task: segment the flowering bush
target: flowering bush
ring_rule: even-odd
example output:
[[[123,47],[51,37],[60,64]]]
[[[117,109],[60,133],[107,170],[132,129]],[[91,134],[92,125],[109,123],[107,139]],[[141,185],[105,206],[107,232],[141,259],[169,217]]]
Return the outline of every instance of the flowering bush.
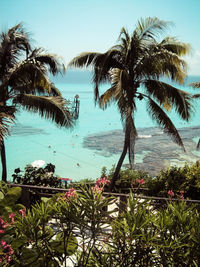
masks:
[[[200,198],[200,165],[196,163],[190,166],[186,164],[182,167],[176,167],[174,166],[167,169],[163,170],[153,179],[148,180],[146,184],[146,186],[148,189],[147,194],[153,196],[157,196],[166,197],[169,190],[173,190],[173,191],[175,195],[179,195],[180,198],[186,198],[199,200]],[[180,193],[183,192],[182,194]]]
[[[3,264],[3,266],[7,266],[10,261],[11,261],[11,257],[14,252],[13,251],[13,250],[10,245],[9,245],[3,240],[1,240],[0,243],[0,264]]]
[[[109,196],[102,197],[102,189],[108,183],[106,179],[102,178],[97,180],[96,185],[92,188],[85,186],[78,189],[76,191],[72,188],[66,193],[56,195],[44,202],[38,203],[32,206],[30,210],[26,210],[22,208],[15,212],[11,211],[6,218],[2,215],[0,218],[0,228],[3,232],[0,235],[0,266],[27,266],[31,267],[40,266],[87,266],[91,267],[96,266],[111,266],[115,267],[122,266],[154,266],[200,266],[200,215],[198,210],[192,205],[188,206],[184,200],[176,203],[169,200],[166,204],[165,209],[160,209],[155,212],[149,201],[140,201],[131,193],[128,200],[128,207],[119,213],[117,203],[114,209],[112,205],[117,201]],[[181,198],[184,194],[183,190],[176,193],[169,189],[169,197],[176,197]],[[96,192],[97,185],[100,191]],[[142,182],[137,182],[139,185],[144,183]],[[111,208],[103,209],[108,206]]]
[[[102,177],[99,179],[97,179],[95,184],[93,188],[92,186],[92,190],[94,194],[95,193],[97,194],[103,192],[104,188],[105,188],[105,186],[110,184],[110,180],[107,180],[109,179],[105,176],[106,177]]]
[[[77,197],[77,195],[76,191],[73,187],[68,190],[70,191],[68,191],[64,194],[62,194],[58,196],[57,201],[60,201],[62,199],[67,202],[71,200],[72,200]]]

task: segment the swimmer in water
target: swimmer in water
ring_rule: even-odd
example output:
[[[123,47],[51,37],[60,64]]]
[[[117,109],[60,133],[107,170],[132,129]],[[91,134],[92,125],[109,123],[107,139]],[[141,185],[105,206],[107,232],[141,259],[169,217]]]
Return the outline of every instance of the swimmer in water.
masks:
[[[77,163],[77,166],[80,167],[80,165],[81,164]]]

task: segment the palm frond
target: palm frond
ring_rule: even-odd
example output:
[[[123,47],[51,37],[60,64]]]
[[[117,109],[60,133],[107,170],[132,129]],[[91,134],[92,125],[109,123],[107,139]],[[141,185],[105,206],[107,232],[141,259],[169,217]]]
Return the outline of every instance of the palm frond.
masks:
[[[74,123],[71,112],[70,113],[69,102],[67,107],[67,101],[60,97],[56,97],[38,96],[28,94],[24,94],[22,95],[18,95],[13,101],[14,103],[19,104],[25,109],[28,111],[37,112],[42,117],[47,118],[45,119],[50,119],[58,125],[61,126],[67,127],[72,127]]]
[[[51,89],[52,89],[51,83],[46,75],[41,69],[39,66],[30,62],[25,61],[17,65],[13,68],[11,73],[9,77],[8,76],[9,81],[9,85],[11,86],[13,90],[17,90],[20,86],[24,87],[26,93],[33,92],[36,88],[40,92],[44,92],[51,93]],[[26,87],[27,84],[27,89]]]
[[[24,50],[25,51],[27,56],[28,54],[31,49],[30,44],[30,40],[27,32],[24,31],[22,23],[21,23],[17,25],[8,30],[6,33],[1,33],[0,38],[1,45],[0,46],[0,58],[1,64],[3,63],[5,69],[5,65],[9,65],[9,68],[13,66],[16,61],[17,63],[18,58]]]
[[[15,120],[15,116],[14,114],[16,110],[16,108],[12,106],[0,106],[0,144],[10,133],[11,127],[13,123],[14,125]]]
[[[172,140],[180,146],[185,150],[182,140],[176,128],[170,119],[167,115],[156,102],[155,102],[150,98],[148,98],[147,103],[147,110],[149,114],[152,118],[154,120],[160,125],[168,135],[171,136]]]
[[[181,42],[175,38],[173,37],[166,37],[157,45],[159,49],[160,48],[165,49],[179,56],[186,55],[190,53],[191,51],[191,47],[189,43],[185,43]]]
[[[60,96],[61,98],[61,93],[59,89],[53,84],[55,83],[51,83],[51,94],[49,95],[56,96]]]
[[[150,49],[145,51],[144,55],[141,55],[134,69],[135,72],[140,74],[141,78],[145,76],[150,78],[157,79],[161,76],[164,76],[169,78],[174,81],[179,82],[177,83],[183,84],[186,77],[186,73],[187,65],[185,61],[176,54],[166,49],[162,49],[157,46],[158,45],[153,45]]]
[[[71,60],[68,65],[68,67],[81,67],[79,68],[87,67],[91,65],[93,65],[93,63],[96,57],[101,56],[99,55],[103,55],[101,53],[93,52],[84,52],[82,53],[76,57]]]
[[[36,55],[34,55],[34,60],[35,58],[36,62],[39,62],[43,67],[44,65],[49,67],[49,72],[55,75],[58,73],[63,73],[65,72],[65,68],[64,64],[60,62],[62,60],[59,57],[53,54],[40,53],[40,49]]]
[[[136,33],[140,40],[145,39],[155,39],[155,37],[158,33],[162,32],[169,26],[170,22],[168,22],[161,20],[156,17],[147,17],[146,19],[142,19],[142,17],[138,22],[138,24],[136,28],[133,33],[133,35]]]
[[[200,82],[192,82],[194,83],[191,83],[188,85],[194,88],[200,88]]]
[[[161,105],[165,104],[167,100],[169,101],[181,117],[183,119],[187,121],[190,119],[193,108],[191,102],[191,95],[188,93],[182,90],[180,90],[166,83],[160,81],[154,80],[146,80],[144,83],[147,93],[158,101]]]
[[[111,81],[111,77],[112,71],[114,68],[123,68],[123,63],[121,60],[121,55],[120,51],[116,50],[108,50],[107,52],[96,57],[93,62],[94,67],[93,80],[93,81],[95,85],[95,102],[97,101],[99,96],[99,92],[98,88],[101,83],[109,82]]]

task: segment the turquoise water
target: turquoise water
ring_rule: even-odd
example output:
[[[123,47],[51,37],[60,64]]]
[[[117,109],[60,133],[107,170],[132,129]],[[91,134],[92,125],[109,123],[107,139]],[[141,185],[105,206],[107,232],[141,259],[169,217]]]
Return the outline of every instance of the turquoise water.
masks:
[[[110,106],[107,110],[103,111],[94,105],[93,89],[91,83],[68,83],[56,84],[63,94],[65,98],[72,100],[77,93],[80,98],[80,115],[75,127],[73,130],[59,128],[51,122],[41,118],[37,114],[33,114],[23,111],[17,115],[17,125],[13,127],[12,134],[5,140],[6,148],[8,175],[10,181],[14,169],[19,167],[22,169],[28,164],[36,160],[43,160],[47,163],[51,163],[56,165],[56,173],[62,177],[72,178],[77,181],[83,178],[96,178],[100,176],[102,166],[109,168],[119,160],[119,153],[109,157],[105,157],[96,151],[83,148],[83,139],[88,135],[99,133],[122,128],[119,114],[115,105]],[[136,115],[135,114],[136,128],[149,127],[156,126],[145,111],[145,102],[140,101]],[[172,111],[170,115],[176,127],[180,128],[185,127],[195,126],[199,125],[199,113],[198,109],[191,121],[187,123],[183,121]],[[136,162],[142,162],[143,155],[136,155]]]

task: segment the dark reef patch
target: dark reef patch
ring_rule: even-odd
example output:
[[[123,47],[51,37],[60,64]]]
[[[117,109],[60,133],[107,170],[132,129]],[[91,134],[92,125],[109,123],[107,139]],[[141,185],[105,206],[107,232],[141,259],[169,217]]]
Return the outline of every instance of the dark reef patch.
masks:
[[[182,165],[186,162],[190,164],[194,162],[199,159],[198,155],[196,153],[196,143],[192,140],[195,138],[200,137],[200,126],[195,127],[187,127],[178,129],[180,135],[183,141],[186,151],[186,152],[180,147],[172,141],[170,137],[159,128],[154,127],[148,128],[142,128],[138,129],[138,137],[136,141],[135,150],[136,158],[138,154],[139,155],[143,156],[143,162],[137,162],[136,160],[135,167],[136,169],[140,169],[144,171],[148,171],[151,175],[156,175],[161,169],[173,164]],[[87,148],[95,150],[98,154],[102,154],[106,157],[110,156],[114,154],[121,154],[123,147],[124,135],[122,130],[112,130],[114,131],[105,132],[91,135],[86,137],[83,142],[83,146]],[[128,166],[128,164],[124,164],[124,166]]]
[[[31,135],[46,134],[44,135],[49,134],[42,129],[43,128],[38,128],[26,125],[24,125],[20,123],[17,123],[13,125],[11,129],[11,135],[14,135],[25,136]]]

